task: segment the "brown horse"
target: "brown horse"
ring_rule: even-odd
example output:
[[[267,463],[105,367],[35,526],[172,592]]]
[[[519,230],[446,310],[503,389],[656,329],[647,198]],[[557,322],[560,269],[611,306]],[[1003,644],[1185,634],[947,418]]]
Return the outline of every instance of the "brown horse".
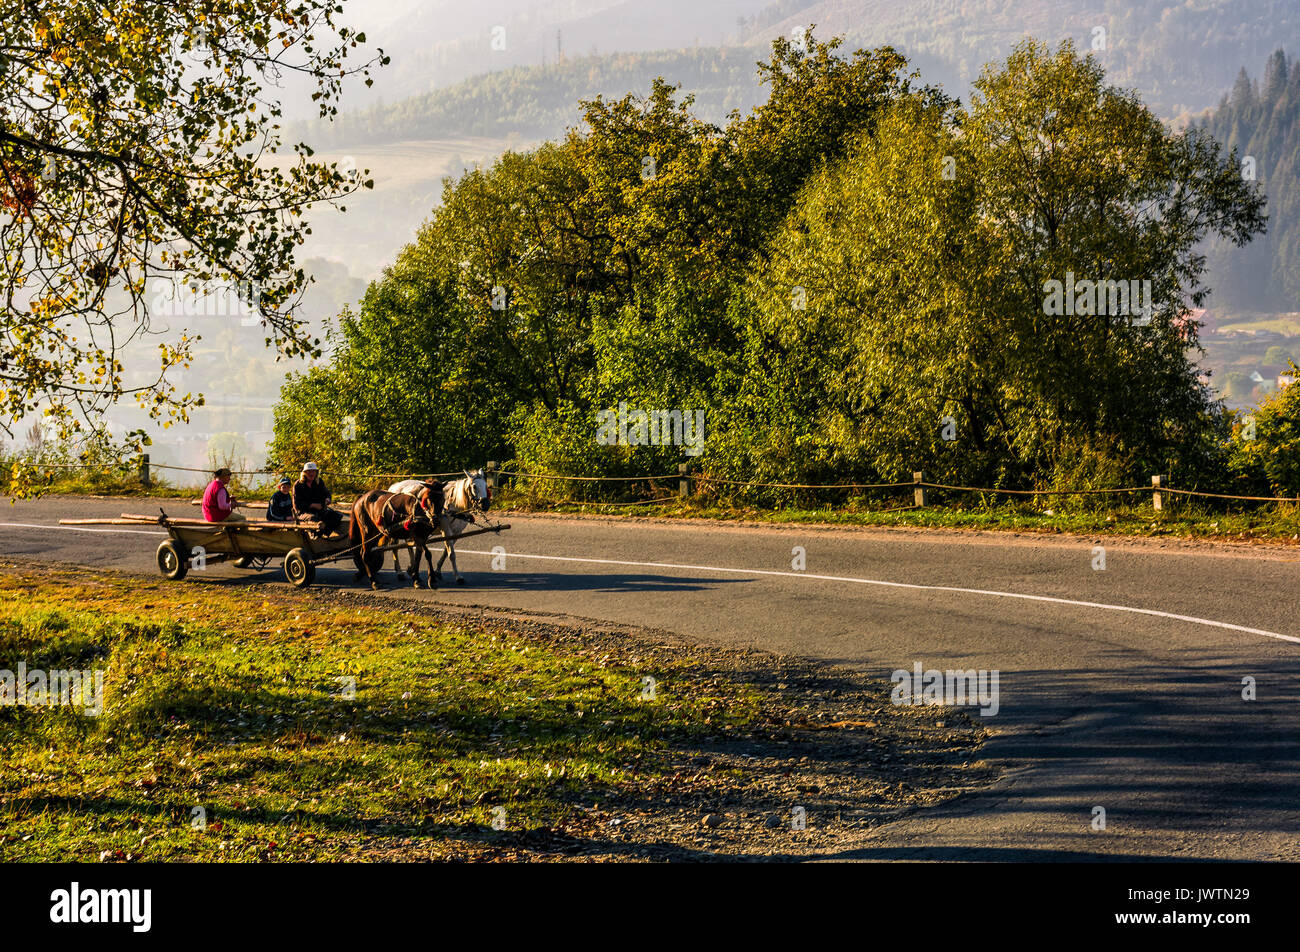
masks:
[[[383,564],[382,553],[377,560],[372,560],[374,546],[409,539],[415,543],[414,559],[410,572],[416,588],[421,587],[419,568],[422,554],[432,568],[432,560],[427,547],[428,538],[437,528],[443,512],[443,486],[437,482],[431,482],[415,493],[392,493],[380,490],[373,490],[359,497],[353,504],[349,532],[349,543],[353,548],[353,557],[357,567],[357,581],[364,574],[369,577],[373,589],[382,588],[374,574]],[[429,573],[429,588],[435,584],[434,575]]]

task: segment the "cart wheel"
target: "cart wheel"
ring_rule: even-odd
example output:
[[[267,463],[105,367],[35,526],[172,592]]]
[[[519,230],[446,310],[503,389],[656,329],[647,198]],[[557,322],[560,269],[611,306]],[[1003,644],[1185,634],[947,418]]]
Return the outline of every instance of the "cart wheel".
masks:
[[[315,566],[309,561],[301,548],[294,548],[285,556],[283,570],[288,581],[296,587],[305,587],[311,584],[315,577]]]
[[[385,559],[385,553],[372,550],[367,556],[366,560],[372,572],[376,574],[382,571]]]
[[[255,560],[252,556],[242,556],[233,560],[233,565],[238,568],[243,569],[249,568],[254,564]]]
[[[180,580],[186,576],[189,566],[188,559],[181,551],[174,541],[169,539],[162,542],[156,552],[156,560],[160,573],[169,579]]]

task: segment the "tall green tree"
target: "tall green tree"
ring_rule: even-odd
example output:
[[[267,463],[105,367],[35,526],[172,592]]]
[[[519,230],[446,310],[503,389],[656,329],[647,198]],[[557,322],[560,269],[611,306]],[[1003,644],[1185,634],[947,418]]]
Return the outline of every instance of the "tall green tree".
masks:
[[[970,172],[982,185],[979,226],[990,233],[996,258],[1019,303],[994,325],[1004,347],[1030,358],[1019,361],[1014,378],[1044,410],[1036,418],[1039,451],[1059,455],[1066,443],[1109,441],[1141,471],[1158,463],[1202,421],[1209,399],[1195,365],[1196,327],[1187,314],[1206,301],[1205,261],[1197,245],[1210,234],[1242,245],[1264,229],[1264,199],[1257,184],[1244,179],[1235,159],[1199,128],[1171,134],[1134,93],[1106,85],[1103,70],[1091,55],[1081,59],[1069,42],[1054,51],[1027,40],[998,68],[985,67],[961,127],[974,162]],[[1070,274],[1091,281],[1150,281],[1153,296],[1149,326],[1104,313],[1049,314],[1042,305],[1047,281],[1066,281]]]
[[[622,398],[654,406],[706,405],[719,414],[732,396],[744,353],[743,323],[735,315],[740,290],[808,178],[822,165],[842,157],[857,137],[871,130],[887,105],[910,90],[905,58],[889,48],[840,55],[840,40],[820,41],[809,27],[797,40],[782,36],[773,42],[770,60],[758,64],[759,79],[768,89],[768,99],[745,115],[733,114],[726,127],[711,126],[690,117],[691,98],[676,101],[667,83],[655,82],[649,97],[586,104],[586,129],[570,136],[588,182],[594,217],[609,224],[618,262],[626,260],[627,292],[621,309],[606,312],[595,327],[599,390],[607,407]],[[927,101],[942,99],[930,89]]]
[[[586,125],[565,138],[449,182],[442,206],[345,325],[346,343],[331,365],[289,387],[276,436],[310,433],[312,404],[357,408],[361,447],[417,469],[453,468],[478,451],[573,475],[634,475],[665,471],[681,447],[598,447],[594,414],[625,400],[636,408],[707,409],[707,448],[698,461],[716,476],[777,481],[898,481],[918,466],[941,477],[984,483],[1114,481],[1177,465],[1207,471],[1227,430],[1195,374],[1195,327],[1187,314],[1206,294],[1197,243],[1210,234],[1245,242],[1263,226],[1263,197],[1202,130],[1172,134],[1132,95],[1109,86],[1094,59],[1028,42],[985,72],[967,109],[912,80],[901,57],[887,49],[842,56],[809,35],[805,45],[779,40],[764,73],[772,85],[769,102],[720,126],[699,121],[669,83],[657,81],[647,95],[585,103]],[[1081,280],[1150,282],[1150,322],[1092,308],[1050,309],[1049,284]]]
[[[1195,346],[1195,328],[1186,313],[1206,295],[1197,243],[1209,232],[1244,242],[1262,227],[1262,198],[1212,140],[1197,130],[1171,135],[1134,96],[1105,85],[1101,68],[1066,44],[1054,52],[1026,41],[1003,64],[985,70],[969,109],[954,110],[918,99],[899,104],[848,158],[812,180],[775,244],[772,266],[755,281],[754,344],[767,359],[751,398],[757,412],[781,413],[800,422],[806,465],[859,465],[864,476],[898,479],[920,464],[949,477],[987,482],[1047,478],[1082,451],[1110,459],[1109,473],[1146,472],[1195,438],[1211,407],[1187,349]],[[1150,281],[1153,307],[1150,325],[1080,308],[1069,314],[1051,313],[1046,304],[1048,281]],[[791,300],[796,289],[808,302],[802,311]]]

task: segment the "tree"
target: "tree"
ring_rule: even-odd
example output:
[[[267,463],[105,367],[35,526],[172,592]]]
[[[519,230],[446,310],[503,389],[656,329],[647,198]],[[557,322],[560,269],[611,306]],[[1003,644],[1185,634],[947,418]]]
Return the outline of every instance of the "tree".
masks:
[[[1185,314],[1205,297],[1197,243],[1209,232],[1243,243],[1262,227],[1262,197],[1199,129],[1174,136],[1132,95],[1105,85],[1101,68],[1066,44],[1055,52],[1026,41],[1001,66],[985,69],[969,108],[953,112],[918,98],[898,103],[846,159],[813,179],[775,244],[772,266],[755,285],[756,335],[775,341],[779,375],[766,368],[758,405],[799,408],[789,415],[808,427],[805,460],[852,462],[892,480],[922,464],[956,479],[990,480],[1050,479],[1059,463],[1078,470],[1080,454],[1103,454],[1119,463],[1093,469],[1145,473],[1197,436],[1210,401],[1186,352],[1196,335]],[[1152,309],[1150,326],[1138,326],[1106,307],[1054,312],[1048,305],[1048,281],[1068,281],[1067,274],[1089,281],[1150,281]],[[958,440],[940,441],[943,417],[952,417]],[[792,289],[804,289],[808,308],[799,312],[789,302]]]
[[[988,327],[1008,304],[1008,292],[990,272],[995,268],[976,229],[978,192],[950,105],[913,95],[895,102],[841,161],[812,176],[772,247],[771,262],[751,284],[755,360],[747,400],[774,441],[749,464],[767,476],[812,479],[835,473],[893,482],[922,465],[937,475],[970,476],[973,458],[1009,458],[1018,420],[1014,390],[1002,390],[1008,356]],[[952,416],[967,451],[964,471],[954,467],[942,430],[945,416]],[[961,172],[951,179],[944,174],[949,163]]]
[[[1293,496],[1300,495],[1300,386],[1293,384],[1264,399],[1252,413],[1254,420],[1254,431],[1248,439],[1241,425],[1237,426],[1233,435],[1232,450],[1232,467],[1241,475],[1266,481],[1268,488],[1274,493]],[[1294,362],[1290,362],[1291,372],[1299,372]]]
[[[848,58],[837,53],[843,38],[817,41],[810,25],[798,43],[784,35],[773,41],[771,61],[758,64],[760,80],[770,88],[768,100],[742,120],[737,117],[733,128],[743,158],[738,168],[737,187],[747,196],[744,239],[752,252],[760,250],[794,202],[803,183],[819,165],[841,158],[861,135],[869,132],[891,101],[911,91],[906,58],[889,46],[872,51],[858,50]],[[942,102],[945,98],[935,89],[925,89],[925,99]]]
[[[1134,94],[1105,84],[1103,71],[1092,56],[1080,58],[1068,42],[1054,52],[1028,40],[1019,45],[1001,68],[986,67],[961,126],[976,161],[971,173],[983,184],[980,228],[991,235],[994,253],[1019,304],[998,327],[1008,348],[1029,358],[1018,364],[1017,382],[1045,406],[1046,445],[1059,451],[1066,441],[1109,439],[1148,458],[1133,461],[1139,472],[1162,462],[1161,456],[1201,420],[1209,397],[1187,352],[1196,344],[1196,327],[1185,315],[1206,302],[1205,263],[1197,244],[1210,235],[1242,245],[1264,229],[1264,199],[1258,185],[1242,179],[1235,156],[1225,155],[1217,142],[1198,128],[1172,135]],[[1083,281],[1150,281],[1150,324],[1118,318],[1111,306],[1051,315],[1043,304],[1048,280],[1065,282],[1070,274]]]
[[[569,474],[634,476],[663,471],[680,449],[597,446],[594,411],[618,405],[707,410],[708,443],[698,462],[716,477],[779,482],[895,481],[919,466],[940,477],[997,485],[1085,480],[1108,485],[1125,475],[1210,469],[1225,430],[1187,354],[1197,341],[1188,311],[1205,296],[1196,244],[1209,233],[1244,243],[1262,227],[1262,197],[1201,129],[1173,135],[1134,96],[1109,86],[1094,60],[1027,42],[985,74],[967,110],[930,88],[914,88],[900,56],[888,49],[842,56],[808,36],[806,48],[779,40],[765,72],[772,84],[769,102],[721,127],[698,120],[671,84],[656,81],[647,95],[585,103],[586,127],[528,153],[513,153],[448,185],[441,207],[344,326],[346,343],[330,364],[294,381],[277,416],[277,449],[323,457],[312,441],[336,447],[339,415],[355,413],[359,441],[382,464],[430,470],[459,467],[473,453]],[[1071,273],[1083,280],[1150,281],[1150,324],[1092,308],[1056,314],[1047,307],[1047,283]]]
[[[280,138],[281,104],[270,94],[283,74],[311,78],[320,117],[333,117],[344,79],[385,61],[381,53],[359,67],[347,63],[366,36],[334,22],[343,7],[332,0],[186,0],[182,2],[102,4],[88,0],[0,0],[0,322],[0,429],[12,435],[14,423],[40,410],[53,419],[61,436],[97,428],[102,409],[131,395],[156,418],[181,420],[200,397],[179,394],[167,381],[167,369],[188,363],[192,338],[161,339],[158,378],[139,386],[126,383],[118,356],[125,344],[152,332],[148,290],[159,275],[200,294],[212,287],[235,287],[266,328],[266,342],[287,357],[320,352],[294,311],[308,280],[293,256],[309,230],[304,215],[314,202],[335,202],[371,181],[311,159],[312,149],[299,142],[288,156]]]
[[[783,36],[773,41],[770,61],[757,65],[770,97],[747,115],[734,114],[724,129],[691,117],[692,97],[676,101],[674,87],[657,80],[648,96],[585,104],[586,130],[569,136],[588,188],[592,217],[609,227],[614,253],[609,262],[626,290],[618,309],[599,312],[592,329],[597,365],[595,391],[606,408],[625,398],[652,406],[711,406],[718,421],[728,412],[745,353],[744,327],[734,311],[746,281],[806,182],[822,164],[840,159],[859,135],[870,131],[888,104],[909,91],[905,59],[890,48],[839,55],[840,40],[818,41],[810,27],[797,43]],[[942,99],[928,90],[927,102]]]

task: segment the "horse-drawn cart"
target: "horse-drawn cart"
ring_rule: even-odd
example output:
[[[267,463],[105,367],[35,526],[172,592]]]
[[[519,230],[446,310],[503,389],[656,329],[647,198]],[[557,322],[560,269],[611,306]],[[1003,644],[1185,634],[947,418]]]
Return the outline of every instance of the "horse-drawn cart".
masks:
[[[123,514],[118,519],[62,519],[60,525],[159,525],[167,530],[169,538],[160,543],[156,552],[156,563],[161,574],[172,580],[182,580],[192,568],[205,568],[211,564],[228,561],[239,568],[263,569],[275,558],[281,558],[284,577],[296,587],[307,587],[314,581],[317,566],[353,558],[355,546],[349,543],[346,517],[337,535],[321,537],[312,523],[286,523],[252,520],[237,522],[212,523],[197,519],[171,518],[162,511],[158,516]],[[414,542],[404,540],[371,548],[369,556],[371,569],[378,572],[387,551],[413,548]],[[452,537],[453,542],[465,536],[508,529],[508,524],[458,534]],[[429,542],[436,545],[443,537],[433,536]]]

